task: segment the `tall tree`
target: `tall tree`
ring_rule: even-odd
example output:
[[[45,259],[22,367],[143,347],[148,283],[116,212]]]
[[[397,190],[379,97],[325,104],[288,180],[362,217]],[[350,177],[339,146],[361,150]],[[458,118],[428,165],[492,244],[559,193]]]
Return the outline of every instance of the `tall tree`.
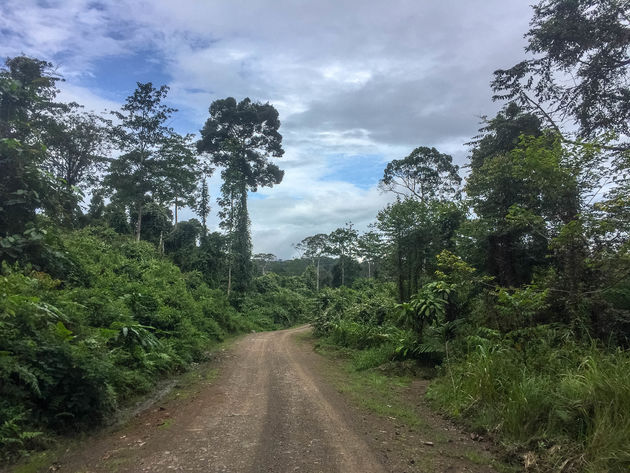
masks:
[[[477,135],[467,145],[471,146],[470,163],[473,174],[482,166],[486,159],[509,152],[518,147],[522,135],[536,137],[542,135],[543,129],[541,120],[536,116],[514,102],[510,102],[492,118],[482,117],[481,126]]]
[[[165,140],[159,151],[161,164],[154,177],[156,185],[154,195],[155,199],[163,204],[172,204],[174,208],[174,216],[175,224],[179,223],[178,212],[182,206],[193,206],[195,202],[196,183],[200,172],[196,155],[193,148],[193,135],[188,134],[183,136],[171,131]]]
[[[315,260],[316,264],[316,291],[319,292],[320,284],[320,263],[321,257],[325,255],[329,246],[328,235],[320,233],[312,236],[306,237],[296,245],[296,248],[303,253],[305,257]]]
[[[46,159],[43,163],[43,168],[62,181],[67,189],[67,194],[76,197],[64,202],[65,220],[70,223],[77,207],[77,195],[72,190],[77,188],[84,191],[97,183],[100,172],[104,170],[106,166],[109,147],[108,133],[105,120],[93,113],[81,111],[79,104],[69,104],[61,114],[56,117],[45,130],[44,137],[47,147]]]
[[[206,174],[204,174],[196,193],[197,199],[194,205],[194,209],[201,219],[202,227],[202,238],[206,237],[207,231],[207,219],[211,209],[210,202],[210,197]]]
[[[152,201],[147,201],[143,207],[143,212],[142,239],[153,243],[163,255],[164,249],[165,237],[170,234],[173,228],[173,214],[169,207],[163,205],[158,202]],[[130,220],[133,227],[137,227],[137,214],[132,214]]]
[[[418,147],[411,152],[407,157],[399,160],[394,160],[386,166],[383,177],[378,186],[385,191],[390,191],[401,197],[410,197],[423,201],[434,199],[452,198],[458,195],[458,190],[461,180],[458,171],[458,166],[453,164],[451,155],[440,153],[436,148]]]
[[[222,195],[218,200],[221,207],[222,228],[228,233],[228,294],[232,287],[232,278],[236,281],[235,289],[243,290],[247,288],[252,277],[251,264],[251,243],[247,202],[248,191],[255,192],[261,186],[272,186],[281,182],[284,172],[268,158],[283,156],[284,151],[282,147],[282,137],[278,131],[280,124],[277,111],[272,105],[253,102],[248,98],[237,103],[233,97],[212,102],[209,110],[210,116],[201,131],[201,138],[197,144],[197,151],[206,155],[211,163],[223,168],[221,175],[223,180]]]
[[[277,261],[276,255],[269,253],[258,253],[253,256],[253,260],[259,264],[262,275],[265,275],[268,264],[271,262]]]
[[[543,133],[540,120],[534,115],[526,111],[515,103],[510,103],[493,118],[484,122],[479,134],[472,143],[471,160],[471,171],[466,187],[466,191],[477,218],[464,228],[483,250],[479,255],[483,260],[474,262],[497,278],[498,283],[507,286],[517,286],[530,280],[532,269],[544,259],[547,243],[536,235],[525,236],[529,232],[521,225],[517,225],[506,219],[512,205],[526,205],[530,190],[523,179],[512,171],[515,163],[509,154],[518,148],[522,137],[538,137]],[[552,146],[553,137],[548,143]]]
[[[67,186],[72,187],[76,186],[85,189],[96,183],[98,172],[102,171],[106,162],[109,142],[107,134],[106,121],[101,117],[91,112],[82,111],[80,106],[76,104],[69,104],[67,108],[47,129],[44,136],[47,148],[47,156],[44,167],[56,176],[64,180]]]
[[[371,231],[363,233],[359,236],[357,244],[357,254],[368,264],[368,278],[372,278],[372,268],[381,256],[383,243],[381,237],[377,232]]]
[[[63,199],[64,190],[59,182],[43,171],[41,166],[46,157],[45,145],[42,141],[42,136],[60,106],[53,101],[57,93],[56,82],[62,78],[55,74],[50,63],[23,56],[6,60],[6,67],[0,70],[0,236],[23,235],[28,223],[34,222],[37,211],[43,209],[54,218],[59,211],[59,201]]]
[[[328,235],[328,247],[326,252],[333,255],[338,256],[341,270],[341,285],[345,285],[345,278],[347,259],[352,259],[356,251],[356,245],[358,237],[358,232],[353,228],[353,224],[351,222],[347,222],[345,226],[336,229]]]
[[[166,203],[179,192],[187,188],[194,177],[194,157],[189,145],[190,137],[181,137],[165,124],[176,110],[163,104],[169,89],[164,85],[156,89],[152,83],[137,83],[136,89],[119,111],[113,113],[120,123],[114,129],[114,136],[116,143],[123,153],[111,163],[105,183],[115,194],[116,199],[130,206],[135,212],[135,231],[137,241],[141,236],[144,205],[151,200],[161,203]]]

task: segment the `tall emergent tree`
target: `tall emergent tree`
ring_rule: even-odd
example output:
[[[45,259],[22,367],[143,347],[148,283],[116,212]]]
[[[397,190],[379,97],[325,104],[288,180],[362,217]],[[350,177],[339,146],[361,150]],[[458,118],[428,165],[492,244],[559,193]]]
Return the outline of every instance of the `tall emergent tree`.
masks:
[[[198,153],[205,153],[212,164],[222,167],[223,184],[221,188],[222,196],[217,200],[222,209],[219,214],[222,220],[221,225],[228,235],[228,295],[232,288],[232,280],[236,281],[234,287],[239,290],[246,289],[252,277],[250,225],[247,207],[248,191],[255,192],[261,186],[271,186],[281,183],[284,173],[277,165],[268,160],[272,157],[281,157],[284,153],[282,146],[282,137],[278,131],[280,124],[277,110],[270,104],[253,102],[247,98],[238,103],[234,98],[230,97],[212,102],[209,110],[210,116],[201,131],[201,138],[197,144]]]
[[[458,166],[453,164],[451,156],[440,152],[436,148],[418,147],[403,159],[390,161],[384,171],[384,175],[379,184],[381,190],[393,192],[401,197],[410,197],[422,201],[433,199],[440,199],[457,196],[461,179],[458,173]]]
[[[105,180],[105,185],[114,192],[115,199],[134,209],[136,216],[136,239],[140,240],[141,235],[143,210],[146,203],[153,200],[163,204],[172,202],[174,197],[192,186],[191,182],[195,177],[194,169],[195,163],[194,155],[190,149],[190,137],[181,137],[165,124],[176,110],[163,104],[169,89],[164,85],[157,89],[149,83],[137,83],[136,89],[119,111],[113,113],[120,123],[114,128],[114,140],[123,153],[111,163],[108,175]]]

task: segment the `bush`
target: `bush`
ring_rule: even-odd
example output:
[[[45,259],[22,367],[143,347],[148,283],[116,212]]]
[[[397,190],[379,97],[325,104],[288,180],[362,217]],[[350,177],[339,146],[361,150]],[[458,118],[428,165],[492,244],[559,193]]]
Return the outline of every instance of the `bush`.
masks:
[[[67,266],[60,280],[31,266],[9,266],[3,263],[0,281],[0,457],[7,459],[36,446],[43,433],[83,429],[100,424],[124,399],[149,390],[162,375],[184,369],[191,363],[203,359],[210,344],[224,339],[227,334],[273,327],[260,315],[244,316],[235,310],[221,291],[209,289],[196,272],[191,275],[182,274],[179,268],[159,256],[154,247],[146,242],[137,242],[104,228],[88,228],[59,236]],[[271,305],[282,305],[288,320],[294,321],[305,311],[305,299],[296,298],[288,289],[280,287],[266,295],[255,295],[251,307],[259,300],[265,302],[265,314],[272,314]]]

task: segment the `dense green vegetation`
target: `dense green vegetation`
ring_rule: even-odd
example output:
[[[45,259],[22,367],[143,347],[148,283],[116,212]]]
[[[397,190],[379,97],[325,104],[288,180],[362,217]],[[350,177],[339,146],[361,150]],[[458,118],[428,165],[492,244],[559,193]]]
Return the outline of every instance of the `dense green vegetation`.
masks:
[[[526,51],[535,57],[496,73],[491,87],[503,105],[495,117],[483,119],[478,135],[472,138],[465,176],[450,156],[425,145],[386,165],[379,188],[394,195],[390,204],[376,213],[370,231],[361,233],[352,224],[306,237],[295,245],[302,257],[280,262],[273,254],[252,254],[247,193],[282,182],[283,171],[270,160],[283,156],[278,114],[272,105],[230,98],[214,101],[198,142],[167,127],[175,110],[163,104],[169,89],[142,82],[111,119],[84,112],[79,105],[55,102],[57,77],[47,62],[27,57],[10,58],[0,74],[0,457],[5,461],[46,443],[56,433],[80,430],[103,422],[123,401],[151,389],[159,378],[203,359],[212,345],[232,334],[290,326],[308,318],[325,343],[348,349],[357,372],[400,361],[436,374],[426,396],[436,408],[502,443],[508,459],[533,471],[622,472],[630,467],[630,211],[629,67],[630,29],[626,3],[614,0],[542,0],[535,8]],[[206,178],[221,167],[221,232],[209,232],[206,224],[211,204]],[[193,208],[201,220],[178,221],[180,206]],[[568,119],[573,122],[569,133],[559,125]]]
[[[141,83],[111,120],[83,111],[79,105],[56,102],[55,76],[47,62],[27,57],[10,58],[0,76],[0,261],[0,461],[10,460],[31,449],[47,445],[53,436],[92,428],[110,419],[118,407],[137,394],[148,393],[163,376],[181,371],[206,358],[213,345],[234,334],[296,325],[312,310],[313,283],[309,273],[290,276],[267,274],[256,276],[250,259],[251,247],[245,190],[280,182],[283,173],[274,165],[260,168],[267,155],[259,142],[254,151],[237,149],[236,168],[226,172],[226,188],[238,190],[228,201],[222,197],[227,233],[208,233],[205,223],[211,205],[206,180],[213,168],[196,156],[190,136],[181,136],[165,125],[175,111],[162,103],[169,89]],[[244,140],[249,132],[261,140],[270,135],[269,152],[278,157],[282,152],[276,111],[272,106],[244,101],[244,115],[238,118]],[[177,211],[183,205],[193,206],[204,223],[177,220]],[[80,206],[85,191],[92,195],[87,213]],[[229,137],[214,137],[213,145],[223,150]],[[224,151],[221,164],[229,166],[230,152]],[[275,129],[264,129],[275,115]],[[244,173],[251,164],[260,174]]]
[[[507,460],[526,466],[528,471],[626,472],[630,465],[630,258],[628,237],[628,65],[630,64],[627,8],[620,1],[544,1],[535,6],[528,50],[537,57],[496,73],[493,87],[499,100],[508,101],[494,118],[484,118],[479,134],[470,143],[470,168],[460,188],[459,170],[449,157],[433,148],[419,147],[406,157],[387,164],[380,187],[397,195],[397,200],[378,213],[372,231],[362,236],[348,232],[351,227],[339,230],[336,235],[316,235],[301,242],[313,260],[322,255],[358,258],[376,268],[371,277],[337,289],[319,290],[315,330],[323,342],[352,350],[352,365],[359,371],[404,360],[419,367],[438,368],[427,397],[435,407],[504,445]],[[555,117],[574,118],[576,132],[564,133]],[[343,254],[334,251],[335,240],[344,229],[345,245]],[[574,88],[561,79],[571,72],[575,78]]]
[[[79,430],[106,420],[119,404],[132,396],[149,391],[163,375],[179,371],[204,358],[213,344],[223,340],[230,334],[293,325],[308,311],[307,288],[299,277],[286,281],[278,277],[255,279],[257,288],[240,301],[241,312],[237,311],[221,290],[209,288],[199,272],[182,273],[176,265],[161,257],[154,246],[146,242],[136,242],[107,228],[88,227],[84,229],[57,235],[56,251],[63,255],[65,274],[61,280],[29,266],[3,264],[0,282],[0,314],[2,397],[0,404],[3,456],[11,455],[45,441],[45,432]],[[284,313],[274,309],[280,305],[285,308]]]

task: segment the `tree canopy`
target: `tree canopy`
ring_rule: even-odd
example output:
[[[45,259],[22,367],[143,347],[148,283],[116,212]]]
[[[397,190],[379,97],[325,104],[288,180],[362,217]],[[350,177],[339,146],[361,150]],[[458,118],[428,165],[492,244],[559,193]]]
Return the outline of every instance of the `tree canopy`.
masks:
[[[453,198],[458,195],[458,189],[461,182],[461,178],[458,173],[458,166],[452,163],[452,157],[433,148],[425,147],[417,147],[406,157],[399,160],[394,160],[387,164],[382,178],[379,185],[383,190],[392,192],[400,196],[408,196],[423,201],[431,199]]]
[[[545,0],[533,6],[534,14],[530,29],[525,36],[528,41],[526,49],[533,57],[522,61],[510,68],[497,70],[492,85],[497,100],[517,100],[523,106],[544,118],[548,124],[558,129],[566,118],[578,124],[580,136],[588,139],[611,132],[617,133],[623,142],[620,146],[623,150],[629,148],[630,126],[630,85],[628,73],[630,62],[630,17],[626,0]]]

